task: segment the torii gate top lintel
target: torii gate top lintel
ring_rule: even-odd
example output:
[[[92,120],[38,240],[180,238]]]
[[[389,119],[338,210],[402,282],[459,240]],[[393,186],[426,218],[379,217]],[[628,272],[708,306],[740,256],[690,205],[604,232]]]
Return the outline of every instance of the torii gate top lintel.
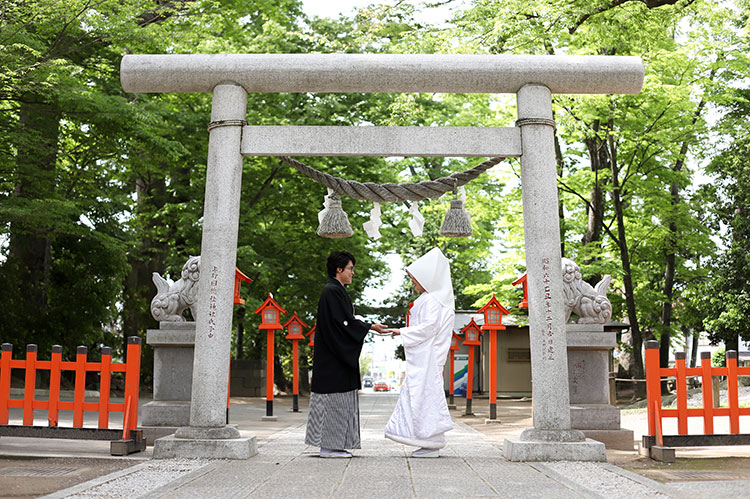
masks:
[[[426,54],[218,54],[142,55],[124,55],[121,64],[121,82],[125,91],[139,93],[182,92],[210,92],[219,84],[232,82],[240,85],[248,92],[374,92],[395,93],[418,92],[454,93],[516,93],[524,84],[535,83],[544,85],[553,93],[580,94],[635,94],[641,90],[644,77],[643,61],[636,56]]]
[[[640,58],[625,56],[463,55],[423,54],[199,54],[191,55],[125,55],[121,64],[121,82],[125,92],[212,92],[200,272],[209,279],[201,279],[198,294],[190,426],[178,430],[176,439],[191,450],[207,439],[224,439],[223,444],[208,443],[198,455],[225,458],[224,448],[247,447],[236,428],[226,426],[226,401],[243,155],[287,156],[294,155],[379,155],[494,156],[520,158],[528,292],[532,378],[534,393],[533,428],[526,428],[519,439],[506,439],[503,452],[511,460],[607,460],[603,444],[586,439],[584,433],[571,427],[566,331],[562,281],[554,123],[552,94],[636,94],[642,89],[645,69]],[[313,127],[249,127],[246,119],[247,93],[259,92],[516,93],[518,118],[514,127]]]

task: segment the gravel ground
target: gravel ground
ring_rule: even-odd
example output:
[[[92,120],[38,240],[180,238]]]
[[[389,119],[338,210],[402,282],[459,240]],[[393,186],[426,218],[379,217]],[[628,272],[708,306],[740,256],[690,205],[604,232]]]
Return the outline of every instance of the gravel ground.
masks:
[[[700,391],[693,393],[691,390],[687,400],[687,405],[690,407],[703,407],[703,402],[702,395]],[[750,386],[738,386],[738,395],[739,403],[750,402]],[[722,389],[720,392],[720,404],[723,406],[728,406],[728,393],[726,389]]]
[[[701,388],[688,390],[687,405],[690,407],[703,407],[703,401]],[[744,403],[750,403],[750,386],[738,386],[738,399],[740,404]],[[674,393],[662,396],[662,406],[666,408],[669,407],[676,408],[676,395]],[[726,382],[722,382],[722,387],[720,391],[720,403],[724,406],[728,406],[728,398],[726,386]],[[647,405],[646,398],[624,408],[623,410],[645,409]]]
[[[163,460],[153,460],[123,471],[102,477],[103,482],[95,486],[63,497],[76,499],[93,498],[128,498],[141,497],[177,479],[216,461],[199,459],[167,459]],[[138,491],[138,496],[133,492]]]
[[[612,472],[599,463],[579,462],[551,462],[544,463],[544,467],[552,470],[566,479],[590,490],[596,494],[609,499],[630,499],[644,497],[666,499],[670,496],[656,492],[651,487],[647,487],[635,480],[621,474]]]

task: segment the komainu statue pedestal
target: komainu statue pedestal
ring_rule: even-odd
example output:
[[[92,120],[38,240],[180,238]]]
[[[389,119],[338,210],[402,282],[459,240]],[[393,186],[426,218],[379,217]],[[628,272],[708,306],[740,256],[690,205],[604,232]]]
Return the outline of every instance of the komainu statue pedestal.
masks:
[[[627,450],[632,451],[634,447],[634,431],[621,428],[620,409],[610,404],[609,383],[609,362],[610,352],[616,345],[616,333],[604,331],[602,324],[567,324],[568,368],[571,420],[571,428],[581,430],[588,438],[602,442],[609,449]]]
[[[160,328],[147,330],[146,343],[154,347],[153,400],[145,404],[141,409],[140,424],[143,428],[148,445],[152,445],[154,439],[174,433],[178,427],[188,426],[190,422],[190,408],[193,374],[195,331],[195,322],[160,322]]]

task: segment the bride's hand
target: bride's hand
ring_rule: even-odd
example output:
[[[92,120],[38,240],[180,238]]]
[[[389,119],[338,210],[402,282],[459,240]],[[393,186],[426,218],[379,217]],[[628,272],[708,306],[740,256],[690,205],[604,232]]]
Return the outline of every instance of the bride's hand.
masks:
[[[386,328],[381,331],[384,333],[389,334],[393,337],[401,334],[400,329],[396,328]]]

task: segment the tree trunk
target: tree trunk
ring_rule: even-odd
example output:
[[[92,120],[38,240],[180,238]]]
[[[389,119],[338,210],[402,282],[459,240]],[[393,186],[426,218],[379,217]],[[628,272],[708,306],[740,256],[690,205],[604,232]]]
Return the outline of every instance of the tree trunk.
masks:
[[[244,327],[245,307],[239,307],[236,318],[237,321],[235,359],[239,360],[244,358]]]
[[[139,244],[129,256],[130,271],[125,280],[125,299],[123,323],[123,345],[127,344],[127,336],[136,336],[150,327],[158,326],[150,314],[150,304],[156,292],[152,279],[153,271],[164,275],[167,249],[166,243],[160,240],[155,233],[163,223],[160,212],[165,203],[166,191],[166,182],[163,176],[146,176],[136,180],[136,216],[142,223],[138,234]]]
[[[609,168],[609,160],[606,142],[599,137],[600,124],[597,119],[592,126],[595,133],[593,137],[583,140],[588,150],[590,162],[591,171],[594,172],[595,181],[589,196],[589,206],[587,206],[587,212],[588,218],[587,229],[582,239],[583,247],[591,243],[601,241],[604,221],[604,194],[599,173],[600,171]],[[594,259],[588,259],[583,263],[590,263]]]
[[[677,225],[675,221],[680,202],[680,185],[675,181],[670,186],[671,212],[669,226],[669,234],[666,247],[665,270],[664,293],[665,299],[663,303],[660,319],[661,326],[660,345],[660,367],[668,367],[671,336],[671,325],[673,310],[674,283],[676,268],[676,255],[677,241],[679,236]],[[682,142],[679,155],[672,169],[676,174],[682,171],[689,146],[690,137]],[[690,128],[694,127],[704,108],[705,102],[702,98],[693,115]]]
[[[617,224],[618,238],[617,242],[623,269],[623,281],[625,289],[625,297],[632,338],[633,356],[633,363],[631,373],[635,379],[644,379],[644,369],[642,353],[643,341],[636,310],[629,251],[626,236],[624,217],[619,181],[619,168],[617,163],[616,148],[614,142],[610,137],[609,141],[610,161],[612,176],[612,196]],[[636,383],[636,396],[645,396],[645,385],[641,383]]]
[[[558,188],[558,215],[560,223],[561,256],[565,258],[565,235],[566,229],[565,220],[564,205],[559,186]],[[554,135],[554,143],[558,178],[563,176],[563,158],[559,139],[556,132]],[[553,120],[554,118],[554,111],[553,113]]]
[[[50,280],[52,239],[55,228],[50,226],[42,226],[34,219],[33,212],[43,206],[39,203],[55,197],[57,148],[59,132],[60,111],[53,104],[34,94],[26,94],[20,100],[18,132],[15,179],[13,196],[30,202],[24,208],[33,213],[29,222],[23,216],[11,221],[8,254],[6,265],[9,271],[8,278],[13,281],[2,284],[15,290],[16,301],[14,306],[19,317],[23,317],[27,338],[33,337],[36,322],[43,321],[48,304],[48,289]]]
[[[725,340],[725,351],[728,351],[727,352],[731,350],[735,351],[739,351],[739,336],[735,336],[729,340]]]

